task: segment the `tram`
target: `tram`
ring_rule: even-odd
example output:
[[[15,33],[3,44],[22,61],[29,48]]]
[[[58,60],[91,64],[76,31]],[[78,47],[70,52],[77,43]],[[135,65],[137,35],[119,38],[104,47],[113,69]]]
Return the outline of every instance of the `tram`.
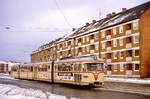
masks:
[[[44,62],[34,63],[23,64],[17,65],[12,67],[11,76],[18,79],[37,80],[42,81],[46,81],[54,83],[61,83],[77,85],[99,86],[103,86],[104,82],[104,64],[105,64],[103,60],[93,58],[89,57],[84,57],[86,58],[76,58],[66,59],[55,61]]]

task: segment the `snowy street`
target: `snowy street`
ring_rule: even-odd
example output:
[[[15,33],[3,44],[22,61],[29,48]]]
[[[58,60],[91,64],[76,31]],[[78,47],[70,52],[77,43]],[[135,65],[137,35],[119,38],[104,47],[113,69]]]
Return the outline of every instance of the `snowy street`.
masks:
[[[64,96],[52,94],[48,92],[46,92],[39,90],[29,89],[23,88],[16,86],[12,85],[0,84],[0,98],[3,99],[68,99]]]
[[[58,84],[51,84],[46,82],[32,81],[23,80],[15,79],[12,78],[8,75],[0,75],[0,99],[108,99],[112,97],[114,97],[114,99],[120,99],[121,96],[121,99],[150,99],[150,94],[143,94],[127,92],[115,91],[116,89],[117,91],[118,86],[121,86],[126,90],[125,85],[119,84],[121,85],[119,85],[115,83],[106,82],[104,88],[85,88],[77,86],[68,85]],[[142,87],[142,89],[145,89],[150,87],[145,86],[147,87]],[[140,89],[139,85],[136,85],[137,89]],[[115,79],[111,80],[114,81]],[[120,88],[122,87],[119,87]]]

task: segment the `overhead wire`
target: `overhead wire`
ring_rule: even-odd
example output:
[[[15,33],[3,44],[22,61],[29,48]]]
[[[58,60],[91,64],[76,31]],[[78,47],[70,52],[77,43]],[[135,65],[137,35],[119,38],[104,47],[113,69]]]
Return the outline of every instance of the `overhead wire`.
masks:
[[[70,28],[72,28],[72,26],[68,20],[64,13],[57,2],[57,0],[53,0],[57,8],[63,17],[65,21]]]

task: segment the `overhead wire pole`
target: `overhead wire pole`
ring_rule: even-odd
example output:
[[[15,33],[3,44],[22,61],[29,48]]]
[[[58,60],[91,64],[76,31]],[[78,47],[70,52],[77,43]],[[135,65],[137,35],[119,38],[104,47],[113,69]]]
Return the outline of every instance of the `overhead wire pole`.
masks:
[[[61,9],[56,0],[53,0],[57,8],[60,12],[64,18],[64,19],[70,28],[72,28],[72,27],[67,18]]]

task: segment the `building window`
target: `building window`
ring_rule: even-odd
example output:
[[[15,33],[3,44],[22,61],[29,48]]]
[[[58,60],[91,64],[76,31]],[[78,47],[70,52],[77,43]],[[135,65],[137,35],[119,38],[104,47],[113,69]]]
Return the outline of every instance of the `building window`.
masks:
[[[89,48],[90,46],[90,50],[95,50],[95,45],[90,45]]]
[[[102,31],[101,34],[101,38],[105,38],[105,31]]]
[[[113,41],[113,47],[117,47],[117,39],[116,39],[114,40]]]
[[[89,52],[89,46],[86,46],[86,51]]]
[[[113,71],[117,71],[118,69],[118,68],[117,64],[114,64],[113,67]]]
[[[139,71],[140,66],[139,65],[137,62],[135,65],[134,63],[134,71]]]
[[[132,64],[126,64],[126,69],[128,70],[132,70]]]
[[[126,30],[131,30],[132,28],[132,24],[130,23],[125,25]]]
[[[114,54],[114,59],[117,59],[117,52],[112,53]]]
[[[86,42],[89,42],[89,37],[87,35],[86,40]]]
[[[136,49],[134,53],[135,58],[136,57],[139,56],[139,49]]]
[[[138,30],[139,26],[139,22],[137,21],[135,22],[133,22],[133,30]]]
[[[116,35],[117,33],[116,28],[113,28],[113,35]]]
[[[123,26],[119,26],[119,33],[123,33]]]
[[[125,71],[125,64],[121,63],[120,66],[120,71]]]
[[[102,43],[102,49],[105,49],[105,43],[106,42]]]
[[[133,37],[134,39],[134,43],[139,43],[140,39],[139,35],[137,35]]]
[[[120,59],[123,59],[124,57],[124,52],[122,50],[120,53]]]
[[[123,38],[120,38],[119,40],[120,46],[123,46]]]
[[[95,44],[95,48],[97,51],[99,47],[98,44]]]
[[[95,40],[98,41],[98,39],[99,33],[96,33],[95,36]]]
[[[83,37],[83,43],[87,42],[85,41],[85,37]]]
[[[82,47],[82,51],[85,52],[85,47]]]

